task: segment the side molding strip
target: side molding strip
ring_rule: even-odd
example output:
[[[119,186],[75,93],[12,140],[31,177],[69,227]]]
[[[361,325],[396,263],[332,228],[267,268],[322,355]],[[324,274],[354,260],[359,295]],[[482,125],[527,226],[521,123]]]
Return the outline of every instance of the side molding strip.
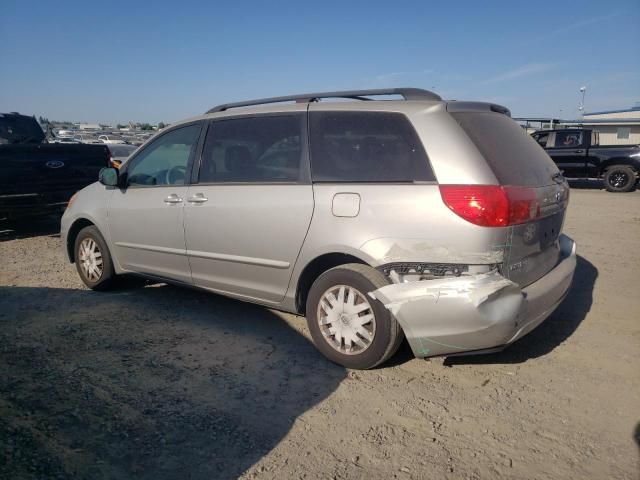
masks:
[[[253,257],[249,257],[207,252],[187,250],[187,256],[215,260],[226,261],[236,263],[240,263],[282,269],[286,269],[290,267],[290,263],[289,262],[274,260]]]
[[[240,263],[261,266],[280,269],[286,269],[290,267],[290,262],[251,257],[240,256],[216,253],[178,249],[176,248],[153,246],[123,242],[116,242],[117,246],[122,247],[148,251],[163,253],[201,258],[215,260],[226,261],[234,263]]]

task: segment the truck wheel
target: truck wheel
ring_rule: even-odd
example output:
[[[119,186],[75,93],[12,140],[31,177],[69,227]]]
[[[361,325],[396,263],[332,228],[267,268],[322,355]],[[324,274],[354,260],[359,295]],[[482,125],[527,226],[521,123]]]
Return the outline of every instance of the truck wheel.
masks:
[[[306,306],[307,322],[315,345],[329,360],[349,368],[360,369],[372,368],[387,360],[396,352],[403,338],[402,331],[397,321],[380,302],[371,298],[368,293],[388,284],[386,277],[378,271],[368,266],[359,264],[346,264],[331,269],[319,276],[313,284],[308,295]]]
[[[604,174],[604,182],[606,190],[612,192],[629,192],[634,188],[637,178],[636,173],[633,168],[625,165],[614,165],[607,169]]]
[[[99,231],[95,226],[87,226],[80,231],[76,238],[74,246],[74,252],[75,264],[79,275],[86,286],[94,290],[106,290],[111,287],[115,274],[109,250],[105,241]]]

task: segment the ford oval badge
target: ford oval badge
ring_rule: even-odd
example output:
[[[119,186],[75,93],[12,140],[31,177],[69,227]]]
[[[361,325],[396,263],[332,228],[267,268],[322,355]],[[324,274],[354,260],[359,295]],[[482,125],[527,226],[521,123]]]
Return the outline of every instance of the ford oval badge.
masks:
[[[60,161],[49,161],[47,162],[46,162],[45,166],[52,169],[55,169],[63,167],[65,165],[64,162]]]

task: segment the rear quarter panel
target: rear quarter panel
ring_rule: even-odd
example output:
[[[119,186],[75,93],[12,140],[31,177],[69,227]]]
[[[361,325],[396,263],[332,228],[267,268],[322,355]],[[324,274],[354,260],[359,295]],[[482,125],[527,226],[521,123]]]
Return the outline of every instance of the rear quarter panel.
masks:
[[[374,267],[397,261],[448,263],[471,265],[491,265],[503,263],[507,228],[486,228],[475,226],[452,213],[444,204],[436,184],[314,184],[315,208],[309,231],[294,270],[287,298],[293,298],[299,275],[307,264],[322,254],[336,252],[354,255]],[[340,193],[358,194],[360,198],[359,213],[354,217],[336,217],[332,211],[333,198]]]

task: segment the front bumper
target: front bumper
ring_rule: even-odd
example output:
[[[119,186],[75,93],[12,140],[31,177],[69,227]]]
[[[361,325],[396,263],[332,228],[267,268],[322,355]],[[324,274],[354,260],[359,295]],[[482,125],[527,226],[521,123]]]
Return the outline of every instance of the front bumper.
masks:
[[[380,301],[389,309],[401,325],[416,357],[426,357],[494,349],[505,346],[524,336],[545,320],[563,300],[569,290],[576,266],[576,243],[564,234],[559,237],[561,257],[557,265],[543,277],[523,289],[496,271],[484,274],[387,285],[369,293],[371,297]]]

